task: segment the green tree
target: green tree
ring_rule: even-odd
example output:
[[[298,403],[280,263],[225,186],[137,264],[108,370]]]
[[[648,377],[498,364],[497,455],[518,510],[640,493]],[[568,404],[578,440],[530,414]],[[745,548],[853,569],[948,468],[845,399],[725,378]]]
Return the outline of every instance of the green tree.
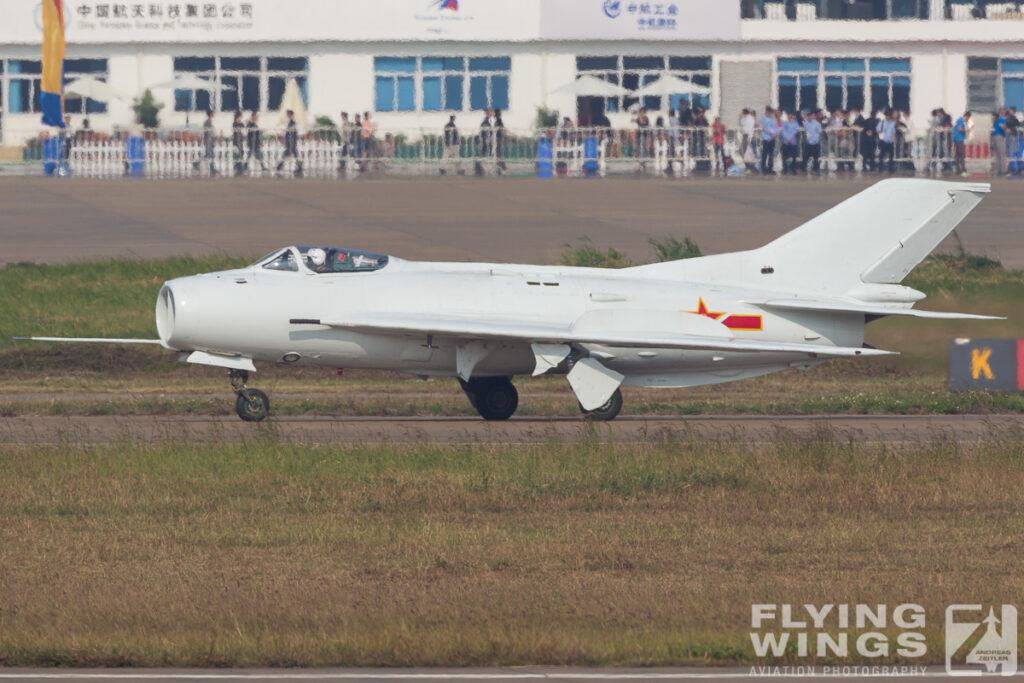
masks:
[[[148,88],[140,99],[136,99],[132,107],[135,113],[136,122],[146,128],[155,128],[159,127],[159,111],[163,108],[164,104],[156,102],[151,91]]]
[[[537,129],[550,128],[558,125],[559,119],[559,112],[553,109],[549,109],[545,107],[537,107],[536,122]]]

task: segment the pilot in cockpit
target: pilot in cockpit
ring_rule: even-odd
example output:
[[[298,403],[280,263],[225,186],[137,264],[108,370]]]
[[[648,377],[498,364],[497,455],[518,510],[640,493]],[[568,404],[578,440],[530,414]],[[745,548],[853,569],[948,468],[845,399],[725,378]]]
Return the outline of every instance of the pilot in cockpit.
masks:
[[[327,253],[323,248],[315,247],[308,250],[306,254],[308,267],[315,272],[320,273],[330,272],[331,268],[327,261]]]

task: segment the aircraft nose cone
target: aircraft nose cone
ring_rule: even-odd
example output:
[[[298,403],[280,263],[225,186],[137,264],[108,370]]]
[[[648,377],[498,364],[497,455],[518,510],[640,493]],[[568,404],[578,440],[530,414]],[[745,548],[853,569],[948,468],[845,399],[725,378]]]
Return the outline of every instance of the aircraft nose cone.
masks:
[[[163,346],[177,350],[187,350],[191,348],[189,341],[195,317],[190,310],[194,305],[192,300],[195,287],[194,276],[172,279],[164,283],[157,297],[155,314],[157,330]]]
[[[155,315],[158,334],[163,345],[172,348],[170,342],[174,332],[176,312],[175,307],[175,302],[174,287],[168,282],[163,285],[160,290],[157,298]]]

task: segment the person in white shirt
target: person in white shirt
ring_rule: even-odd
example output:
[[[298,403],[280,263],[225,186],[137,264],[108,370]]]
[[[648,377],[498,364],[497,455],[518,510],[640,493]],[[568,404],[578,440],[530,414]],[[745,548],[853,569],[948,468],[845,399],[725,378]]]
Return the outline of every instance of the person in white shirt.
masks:
[[[756,121],[753,110],[744,108],[739,123],[742,136],[740,152],[741,157],[746,154],[754,135],[756,125]]]

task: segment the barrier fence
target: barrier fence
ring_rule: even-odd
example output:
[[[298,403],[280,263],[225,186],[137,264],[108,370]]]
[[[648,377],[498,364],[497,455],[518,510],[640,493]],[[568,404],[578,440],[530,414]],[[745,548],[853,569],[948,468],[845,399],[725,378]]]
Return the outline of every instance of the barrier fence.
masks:
[[[148,136],[109,140],[94,136],[66,141],[57,137],[44,141],[44,170],[48,173],[67,173],[84,177],[107,178],[127,175],[157,179],[222,176],[351,178],[364,174],[421,174],[500,175],[506,173],[569,176],[627,174],[685,177],[693,175],[741,175],[764,172],[833,175],[881,172],[938,177],[991,170],[990,144],[975,142],[956,145],[949,130],[933,129],[923,137],[908,139],[900,135],[891,143],[879,142],[876,136],[854,128],[827,129],[815,145],[802,133],[793,141],[763,141],[760,129],[748,136],[731,129],[718,142],[707,128],[641,129],[590,128],[533,132],[503,131],[453,137],[419,130],[391,133],[379,139],[345,136],[332,129],[310,131],[297,139],[296,154],[288,154],[283,134],[265,130],[257,139],[245,138],[240,146],[227,137],[206,145],[196,136]],[[1024,156],[1024,138],[1008,138],[1003,172],[1020,173]]]

